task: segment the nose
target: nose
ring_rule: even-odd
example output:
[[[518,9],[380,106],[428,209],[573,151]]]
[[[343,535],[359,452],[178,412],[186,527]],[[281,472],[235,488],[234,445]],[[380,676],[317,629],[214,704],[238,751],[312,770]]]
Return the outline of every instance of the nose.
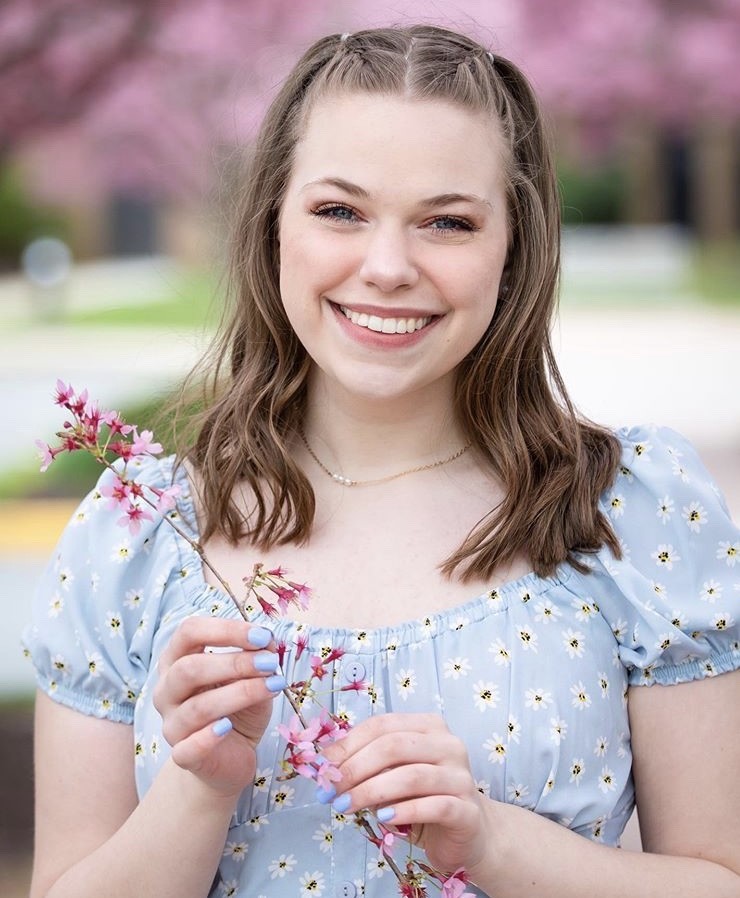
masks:
[[[359,274],[361,278],[366,284],[374,286],[385,294],[401,288],[414,286],[419,280],[419,272],[410,252],[409,239],[402,229],[390,226],[378,228],[368,235],[368,240]]]

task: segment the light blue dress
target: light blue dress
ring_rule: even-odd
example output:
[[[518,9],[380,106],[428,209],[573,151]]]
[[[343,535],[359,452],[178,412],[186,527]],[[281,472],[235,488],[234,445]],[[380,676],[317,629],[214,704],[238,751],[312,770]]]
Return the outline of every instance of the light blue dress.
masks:
[[[715,675],[740,667],[740,535],[696,454],[681,436],[665,429],[636,428],[619,431],[624,464],[601,505],[622,541],[623,558],[616,561],[607,549],[585,559],[591,570],[585,575],[564,564],[550,579],[529,575],[448,611],[388,628],[369,631],[303,628],[310,647],[297,662],[292,650],[299,627],[289,621],[264,621],[289,647],[284,668],[289,681],[305,678],[310,656],[340,646],[347,652],[333,667],[339,686],[361,675],[370,683],[369,691],[336,691],[331,709],[353,722],[387,711],[437,711],[466,742],[476,783],[483,794],[531,809],[591,839],[616,846],[634,803],[626,696],[628,685],[676,683]],[[92,491],[72,518],[36,594],[33,622],[23,637],[41,688],[55,700],[84,713],[132,724],[135,731],[135,775],[140,796],[148,789],[169,751],[151,699],[158,657],[181,621],[191,615],[238,616],[227,596],[205,583],[198,554],[163,521],[145,522],[138,537],[130,538],[97,490]],[[211,895],[286,898],[397,894],[393,873],[348,818],[315,801],[315,785],[303,779],[278,780],[282,750],[273,726],[291,715],[282,698],[276,699],[273,722],[260,746],[256,784],[240,798]],[[171,483],[173,459],[144,461],[138,478],[161,488]],[[187,491],[178,505],[180,523],[192,529],[195,518]]]

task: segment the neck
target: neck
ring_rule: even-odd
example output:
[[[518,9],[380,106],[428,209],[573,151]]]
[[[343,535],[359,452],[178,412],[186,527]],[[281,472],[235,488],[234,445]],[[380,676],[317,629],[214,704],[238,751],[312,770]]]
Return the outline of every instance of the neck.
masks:
[[[345,401],[323,389],[310,390],[304,426],[305,435],[311,447],[324,465],[333,471],[356,480],[372,479],[450,456],[465,445],[467,440],[454,414],[451,398],[435,402],[432,397],[415,395],[394,401],[359,401],[354,397]]]

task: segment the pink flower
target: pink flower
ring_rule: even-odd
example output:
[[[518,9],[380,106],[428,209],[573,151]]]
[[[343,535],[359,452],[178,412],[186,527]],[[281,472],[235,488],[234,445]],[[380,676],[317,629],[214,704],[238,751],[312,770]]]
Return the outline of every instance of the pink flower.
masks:
[[[111,436],[119,433],[123,435],[128,435],[134,430],[133,426],[125,424],[116,411],[110,411],[104,412],[101,418],[102,422],[110,428]]]
[[[54,400],[55,404],[68,408],[70,407],[70,404],[74,397],[74,391],[71,385],[65,385],[61,379],[57,379],[56,386],[56,394]]]
[[[308,609],[311,596],[311,589],[305,584],[301,584],[288,581],[289,586],[293,589],[296,595],[294,599],[303,610]]]
[[[130,504],[125,515],[120,518],[118,522],[119,526],[127,526],[131,535],[137,535],[141,528],[141,524],[142,520],[147,520],[152,521],[153,519],[150,513],[138,505]]]
[[[131,455],[135,456],[148,454],[153,455],[160,454],[163,450],[162,445],[153,441],[153,432],[149,430],[142,431],[140,435],[134,427],[134,438],[131,447]]]
[[[319,756],[315,779],[320,788],[327,790],[331,787],[332,783],[341,781],[342,775],[338,768],[325,758]]]
[[[327,670],[323,660],[322,660],[320,656],[314,655],[310,657],[310,663],[312,671],[312,676],[320,680],[327,674]]]
[[[465,886],[468,880],[463,868],[459,868],[445,880],[442,882],[441,891],[443,898],[475,898],[474,894],[465,891]]]
[[[308,644],[308,637],[302,633],[297,636],[295,640],[296,650],[296,656],[295,654],[296,661],[299,660],[303,652],[306,648]]]
[[[353,681],[347,685],[341,687],[339,691],[354,691],[359,692],[367,690],[367,683],[363,680],[359,680],[357,681]]]
[[[181,493],[181,487],[176,484],[161,490],[156,488],[152,488],[158,498],[156,505],[156,510],[161,513],[165,513],[170,510],[176,507],[176,497]]]
[[[130,498],[132,494],[132,486],[129,482],[122,480],[117,474],[111,483],[105,483],[101,484],[100,489],[101,494],[110,500],[107,507],[113,509],[120,506],[127,508],[130,504]]]
[[[54,458],[64,449],[60,448],[54,449],[46,443],[40,440],[36,440],[35,443],[39,450],[39,457],[42,463],[40,470],[41,472],[45,472],[54,460]]]

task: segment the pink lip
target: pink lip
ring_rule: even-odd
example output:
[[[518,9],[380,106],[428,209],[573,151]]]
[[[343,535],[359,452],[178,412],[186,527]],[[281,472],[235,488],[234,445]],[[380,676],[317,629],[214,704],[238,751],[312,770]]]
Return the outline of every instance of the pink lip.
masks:
[[[430,323],[419,330],[404,334],[384,334],[373,331],[368,328],[356,325],[346,317],[335,303],[329,302],[331,310],[344,334],[352,341],[367,347],[382,349],[400,349],[412,346],[423,340],[430,330],[434,328],[442,316],[434,317]],[[410,314],[395,312],[392,317],[386,309],[380,317],[422,318],[427,316],[414,312]],[[369,308],[378,307],[361,307],[352,306],[352,311],[364,311]],[[378,314],[375,312],[366,312],[366,314]]]

